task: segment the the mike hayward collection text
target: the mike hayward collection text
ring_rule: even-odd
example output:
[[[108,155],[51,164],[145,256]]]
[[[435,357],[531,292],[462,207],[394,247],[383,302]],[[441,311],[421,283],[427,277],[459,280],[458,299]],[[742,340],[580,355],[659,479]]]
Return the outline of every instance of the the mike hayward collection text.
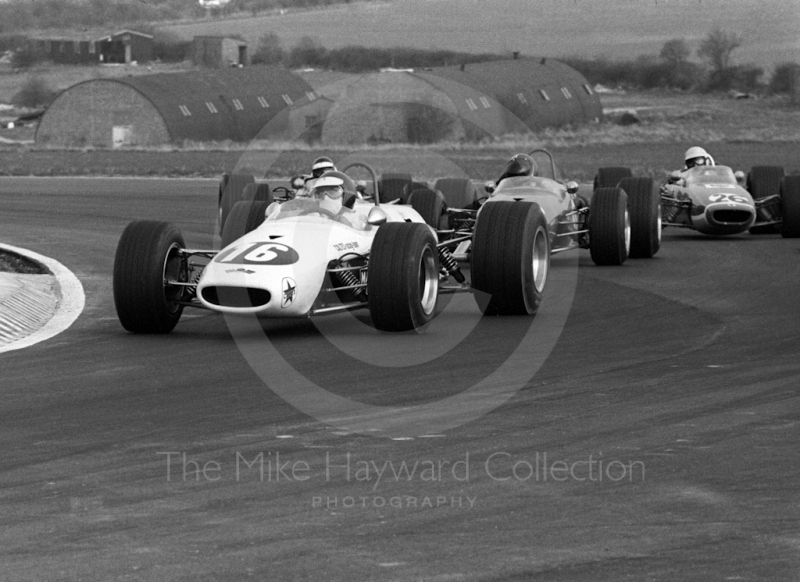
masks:
[[[582,458],[558,458],[546,452],[518,453],[499,451],[477,455],[466,452],[461,457],[444,459],[387,459],[365,458],[350,452],[339,454],[325,453],[324,458],[299,458],[296,453],[288,454],[280,451],[234,452],[225,457],[210,458],[181,451],[160,451],[156,453],[163,460],[164,476],[168,482],[213,482],[227,480],[238,482],[259,482],[275,484],[299,483],[313,481],[369,484],[373,492],[390,483],[466,483],[479,480],[489,480],[501,483],[555,483],[568,481],[602,483],[645,482],[645,463],[639,460],[608,459],[599,454],[589,454]]]

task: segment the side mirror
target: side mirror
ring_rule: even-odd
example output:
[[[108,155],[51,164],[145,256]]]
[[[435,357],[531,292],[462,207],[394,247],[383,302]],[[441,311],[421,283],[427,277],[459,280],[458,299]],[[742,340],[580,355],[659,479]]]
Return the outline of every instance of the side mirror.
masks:
[[[371,208],[368,214],[367,221],[370,225],[379,226],[387,222],[388,218],[387,214],[380,208],[376,206],[376,207]]]
[[[579,186],[577,182],[573,181],[569,181],[566,185],[567,191],[570,194],[575,194],[579,191]]]
[[[495,190],[497,185],[495,181],[489,181],[485,182],[484,187],[484,189],[487,193],[492,194]]]
[[[740,170],[737,170],[734,175],[738,183],[744,183],[746,180],[746,176],[744,172]]]

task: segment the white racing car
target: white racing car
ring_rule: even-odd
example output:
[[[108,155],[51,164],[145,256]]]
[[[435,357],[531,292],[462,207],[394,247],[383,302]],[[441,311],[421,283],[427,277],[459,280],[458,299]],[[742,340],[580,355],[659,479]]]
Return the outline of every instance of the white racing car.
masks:
[[[116,252],[113,281],[114,300],[119,320],[126,330],[137,333],[170,333],[180,319],[184,307],[197,307],[230,314],[254,314],[265,317],[304,317],[368,308],[375,328],[384,331],[423,331],[435,315],[439,293],[471,292],[449,249],[456,241],[438,242],[436,232],[411,205],[379,204],[379,195],[368,201],[350,193],[340,210],[334,213],[318,200],[306,198],[281,203],[253,200],[239,201],[229,211],[222,229],[222,247],[219,251],[187,249],[178,227],[168,222],[134,221],[124,229]],[[476,245],[471,252],[472,279],[497,279],[498,296],[492,303],[492,313],[534,314],[539,306],[546,281],[550,253],[546,219],[539,205],[529,201],[501,200],[492,203],[496,211],[477,218],[474,234],[484,240],[490,232],[503,232],[503,245]],[[372,192],[378,192],[377,174],[368,165],[356,162],[342,171],[361,165],[372,177]],[[480,309],[487,313],[485,294],[476,294]]]

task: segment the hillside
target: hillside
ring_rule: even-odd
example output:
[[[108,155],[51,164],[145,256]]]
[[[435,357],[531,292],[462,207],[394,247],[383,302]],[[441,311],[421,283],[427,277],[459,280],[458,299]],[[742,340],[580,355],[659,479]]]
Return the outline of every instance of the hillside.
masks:
[[[296,45],[303,36],[311,36],[328,48],[355,45],[380,47],[401,46],[474,52],[521,53],[536,56],[606,56],[613,59],[631,59],[641,55],[657,55],[666,40],[683,37],[694,50],[714,26],[742,35],[745,43],[733,53],[737,63],[754,63],[769,71],[778,62],[800,61],[800,43],[796,32],[800,27],[800,6],[797,0],[764,0],[757,3],[750,0],[550,0],[405,0],[392,0],[384,2],[355,3],[330,8],[324,12],[289,12],[285,14],[192,24],[174,24],[163,27],[187,39],[199,34],[239,34],[255,46],[262,35],[276,32],[286,48]]]

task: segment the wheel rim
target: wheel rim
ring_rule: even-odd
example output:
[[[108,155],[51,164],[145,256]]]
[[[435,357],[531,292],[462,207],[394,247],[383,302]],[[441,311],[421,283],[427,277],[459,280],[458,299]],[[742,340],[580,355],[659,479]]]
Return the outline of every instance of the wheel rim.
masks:
[[[658,207],[657,224],[657,240],[659,244],[661,242],[662,234],[662,213],[661,206],[659,203]]]
[[[180,308],[179,302],[184,289],[180,286],[174,286],[166,284],[168,280],[181,280],[181,271],[182,263],[179,255],[177,252],[180,248],[179,244],[173,243],[168,250],[165,257],[163,269],[164,294],[168,311],[175,314]]]
[[[419,271],[420,306],[424,314],[428,315],[432,314],[435,308],[438,292],[438,273],[433,249],[428,244],[423,252],[420,260]]]
[[[625,223],[624,232],[624,241],[626,253],[629,253],[630,249],[631,235],[631,230],[629,214],[626,208],[624,215],[624,225]]]
[[[537,292],[541,293],[544,289],[547,276],[548,264],[548,257],[549,251],[547,247],[547,241],[546,234],[542,228],[538,228],[534,240],[532,263],[533,280],[534,286]]]

